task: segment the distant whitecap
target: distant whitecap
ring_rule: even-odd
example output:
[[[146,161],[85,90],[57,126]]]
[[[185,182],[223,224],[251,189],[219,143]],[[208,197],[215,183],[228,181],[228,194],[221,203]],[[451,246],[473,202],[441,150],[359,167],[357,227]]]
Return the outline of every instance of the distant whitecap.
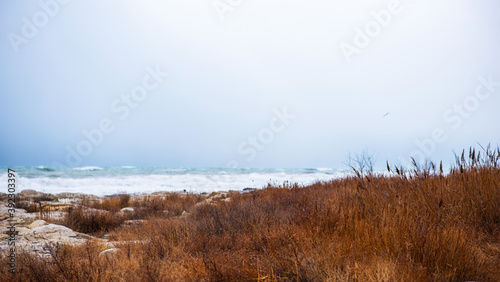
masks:
[[[54,171],[54,169],[48,167],[42,166],[38,166],[37,169],[41,171],[47,171],[51,172],[49,171]]]
[[[102,170],[103,168],[95,166],[84,166],[86,167],[82,167],[72,168],[75,170],[87,171],[91,171]]]
[[[316,170],[321,171],[331,171],[334,169],[330,168],[316,168]]]

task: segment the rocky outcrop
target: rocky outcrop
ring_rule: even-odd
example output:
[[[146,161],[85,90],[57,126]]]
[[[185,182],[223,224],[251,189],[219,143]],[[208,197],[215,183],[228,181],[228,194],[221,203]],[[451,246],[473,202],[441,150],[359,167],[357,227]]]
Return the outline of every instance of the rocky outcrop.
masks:
[[[21,233],[21,235],[24,237],[20,240],[24,240],[32,242],[38,242],[49,241],[53,243],[74,244],[80,244],[85,242],[85,239],[79,236],[71,229],[61,225],[51,224],[45,224]]]
[[[29,201],[57,201],[58,198],[54,195],[36,191],[31,189],[27,189],[22,191],[18,194],[18,196],[20,200]]]
[[[124,221],[123,226],[131,226],[144,224],[147,220],[141,219],[133,219],[144,211],[139,208],[127,207],[123,208],[116,213],[101,209],[93,208],[103,201],[103,197],[74,193],[62,193],[54,195],[27,189],[22,191],[16,195],[16,207],[14,211],[8,207],[8,194],[0,194],[0,241],[0,252],[9,251],[9,242],[15,239],[16,249],[35,253],[42,256],[50,256],[52,250],[62,244],[79,245],[89,240],[95,241],[107,249],[100,255],[105,257],[114,256],[121,250],[117,248],[124,243],[135,243],[147,241],[109,241],[107,235],[102,238],[97,238],[90,235],[77,232],[61,225],[49,223],[39,218],[48,218],[53,222],[63,222],[64,217],[76,209],[81,209],[89,213],[98,213],[121,216],[120,220]],[[211,193],[200,204],[215,204],[230,199],[227,193]],[[190,216],[187,211],[183,211],[179,218]],[[151,195],[136,196],[148,200]],[[173,193],[161,192],[165,195],[173,195]],[[162,211],[167,214],[168,210]]]
[[[16,249],[20,250],[24,250],[38,254],[42,256],[50,256],[50,252],[52,247],[62,244],[79,245],[85,243],[86,239],[80,236],[72,230],[64,226],[53,224],[49,224],[42,220],[37,220],[27,226],[16,226],[15,231],[15,237],[10,232],[7,234],[1,234],[0,239],[0,251],[5,251],[9,249],[9,244],[8,246],[9,239],[15,238]]]
[[[16,208],[14,214],[13,212],[14,217],[17,221],[17,225],[21,225],[27,222],[31,223],[37,216],[37,214],[29,213],[25,212],[27,211],[23,209]],[[11,219],[9,211],[10,208],[8,207],[6,202],[1,202],[0,205],[0,228],[4,228],[3,227],[8,225],[8,219]]]

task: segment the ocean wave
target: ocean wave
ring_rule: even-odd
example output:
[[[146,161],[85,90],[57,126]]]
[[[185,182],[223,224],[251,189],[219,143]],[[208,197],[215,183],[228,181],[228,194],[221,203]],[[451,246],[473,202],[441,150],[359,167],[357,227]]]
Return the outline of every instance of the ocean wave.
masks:
[[[128,169],[133,169],[137,167],[133,166],[122,166],[119,168]]]
[[[103,168],[95,166],[84,166],[86,167],[81,167],[73,168],[73,170],[87,171],[91,171],[102,170]]]
[[[183,172],[189,170],[185,168],[169,168],[165,170],[168,170],[166,171],[179,172]]]
[[[39,166],[35,169],[42,171],[49,171],[47,172],[55,171],[54,169],[47,167],[43,166]]]
[[[107,195],[121,192],[132,193],[150,193],[160,191],[168,191],[172,192],[185,190],[196,193],[205,192],[239,190],[250,187],[255,188],[263,188],[270,184],[278,186],[286,183],[306,185],[319,181],[327,181],[346,175],[338,172],[331,174],[317,172],[313,173],[304,173],[303,171],[291,170],[286,173],[274,171],[243,171],[221,174],[216,170],[202,172],[196,171],[185,173],[166,173],[145,170],[140,174],[133,173],[127,169],[123,169],[123,173],[117,174],[105,174],[89,177],[83,177],[79,174],[69,173],[62,173],[60,177],[54,177],[45,175],[33,178],[19,177],[18,184],[26,189],[33,189],[51,193],[72,192],[99,195]],[[79,170],[89,170],[89,167],[79,168]]]
[[[332,171],[335,169],[329,168],[316,168],[317,171],[322,171],[320,172],[327,171]]]

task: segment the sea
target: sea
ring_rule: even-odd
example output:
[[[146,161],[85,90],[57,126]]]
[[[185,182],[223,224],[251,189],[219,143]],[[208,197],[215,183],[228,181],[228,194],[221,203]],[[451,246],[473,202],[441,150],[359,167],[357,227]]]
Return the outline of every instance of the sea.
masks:
[[[157,192],[171,192],[208,193],[216,191],[242,191],[246,188],[261,189],[269,185],[280,186],[297,184],[303,186],[322,181],[328,181],[352,174],[349,170],[341,170],[329,168],[274,169],[212,168],[162,168],[158,167],[144,168],[130,166],[114,167],[107,167],[89,166],[72,168],[66,167],[51,167],[39,166],[37,167],[10,167],[15,173],[16,192],[28,189],[54,194],[66,192],[90,194],[101,196],[124,193],[133,194],[145,194]],[[7,194],[8,167],[1,167],[0,183],[4,183],[5,191],[0,191]]]

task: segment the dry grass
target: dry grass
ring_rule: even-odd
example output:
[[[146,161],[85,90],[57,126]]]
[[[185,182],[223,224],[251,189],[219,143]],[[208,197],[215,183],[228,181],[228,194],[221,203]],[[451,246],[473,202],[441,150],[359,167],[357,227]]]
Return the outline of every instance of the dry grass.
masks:
[[[151,216],[160,217],[173,217],[182,215],[184,211],[188,212],[198,203],[204,200],[206,198],[198,194],[191,194],[183,195],[175,193],[171,193],[164,196],[152,196],[138,197],[131,200],[131,206],[136,209],[136,213],[135,218],[147,218]]]
[[[471,150],[468,157],[464,154],[458,157],[456,166],[446,175],[433,163],[407,171],[387,167],[395,176],[389,177],[367,174],[304,187],[291,186],[273,187],[244,194],[231,193],[231,201],[221,201],[214,204],[198,204],[204,197],[196,195],[150,198],[128,203],[138,208],[143,208],[154,214],[143,225],[115,228],[111,237],[122,242],[118,245],[121,251],[110,258],[97,255],[105,248],[92,242],[82,247],[61,247],[55,249],[51,259],[42,259],[30,254],[19,255],[18,272],[10,278],[21,281],[175,281],[181,280],[230,281],[274,281],[278,280],[317,281],[500,281],[500,150],[479,154]],[[7,275],[7,266],[1,264],[0,269]],[[190,212],[189,216],[178,216],[185,210]]]
[[[114,212],[95,210],[90,210],[85,208],[79,205],[78,207],[70,209],[62,221],[52,221],[54,222],[68,227],[75,231],[86,233],[94,235],[100,235],[106,232],[108,232],[120,226],[126,218]]]
[[[123,208],[128,207],[130,199],[130,195],[124,194],[120,194],[115,196],[106,198],[101,202],[99,203],[94,203],[94,208],[102,209],[113,212],[116,212]]]
[[[31,213],[39,212],[41,210],[41,206],[40,202],[26,201],[21,201],[16,203],[16,208],[26,210],[26,212]]]

